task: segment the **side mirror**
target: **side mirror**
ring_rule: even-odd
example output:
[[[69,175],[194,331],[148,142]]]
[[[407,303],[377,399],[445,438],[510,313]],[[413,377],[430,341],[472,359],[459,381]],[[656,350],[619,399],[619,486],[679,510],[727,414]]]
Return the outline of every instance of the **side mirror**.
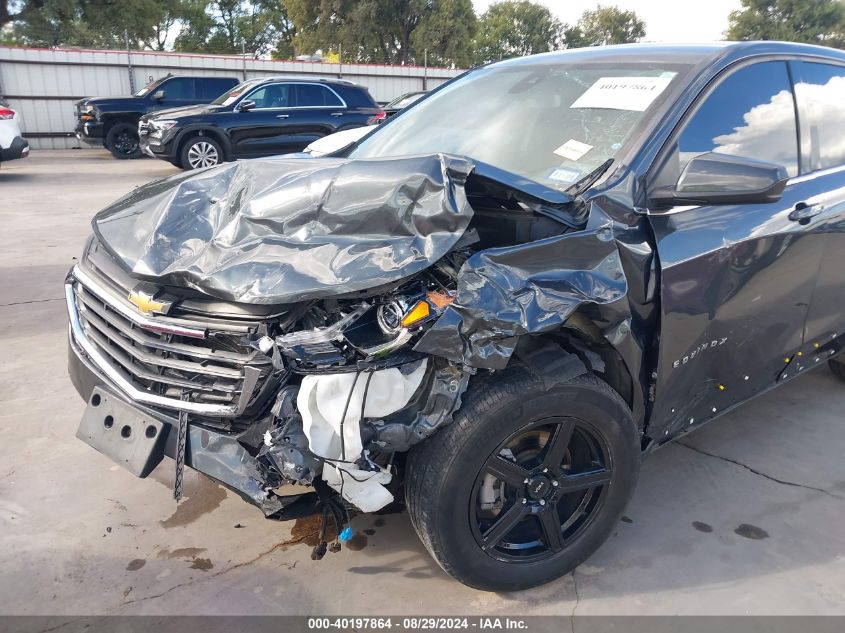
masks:
[[[660,206],[674,205],[735,204],[777,202],[781,197],[789,177],[784,167],[777,164],[739,156],[710,152],[696,157],[689,161],[674,187],[667,187],[653,191],[650,199]]]
[[[242,112],[246,112],[255,108],[256,108],[256,102],[252,100],[243,100],[238,104],[237,109]]]
[[[161,101],[165,99],[166,93],[164,90],[157,90],[153,95],[153,99],[157,101]]]

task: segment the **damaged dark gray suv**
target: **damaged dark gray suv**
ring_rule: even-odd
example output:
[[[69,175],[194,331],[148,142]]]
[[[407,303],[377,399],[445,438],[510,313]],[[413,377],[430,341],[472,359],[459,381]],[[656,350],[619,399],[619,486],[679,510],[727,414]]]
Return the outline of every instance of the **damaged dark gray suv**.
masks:
[[[65,283],[70,323],[70,376],[88,404],[77,436],[143,478],[166,456],[175,459],[175,497],[180,498],[182,471],[188,465],[219,481],[276,520],[322,513],[324,536],[313,557],[325,554],[332,529],[344,541],[355,512],[373,512],[404,498],[417,533],[440,566],[463,583],[492,591],[525,588],[557,578],[583,561],[609,536],[633,492],[643,455],[825,360],[844,377],[836,359],[845,327],[845,151],[841,104],[845,95],[845,53],[816,47],[768,42],[698,46],[628,46],[577,50],[505,61],[468,72],[431,93],[340,154],[323,159],[283,158],[237,162],[141,186],[93,218],[94,235]]]

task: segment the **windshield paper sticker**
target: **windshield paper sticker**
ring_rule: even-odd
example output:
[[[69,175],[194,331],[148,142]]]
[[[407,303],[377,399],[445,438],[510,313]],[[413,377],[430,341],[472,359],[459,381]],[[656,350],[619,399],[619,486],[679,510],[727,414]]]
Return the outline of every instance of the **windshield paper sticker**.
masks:
[[[576,182],[581,174],[580,170],[564,168],[557,168],[552,170],[548,177],[549,180],[565,183],[571,183]]]
[[[598,80],[573,103],[569,108],[601,108],[634,111],[644,111],[661,93],[671,81],[672,77],[632,77],[603,77]]]
[[[580,142],[574,139],[571,139],[556,149],[555,148],[554,153],[568,160],[577,161],[593,148],[593,146],[585,143]]]

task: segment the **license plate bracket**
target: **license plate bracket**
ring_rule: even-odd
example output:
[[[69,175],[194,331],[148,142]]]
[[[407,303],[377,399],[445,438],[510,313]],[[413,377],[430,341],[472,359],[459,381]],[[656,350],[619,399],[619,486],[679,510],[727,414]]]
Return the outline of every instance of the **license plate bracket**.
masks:
[[[139,477],[146,477],[162,459],[164,454],[164,438],[169,430],[169,425],[162,422],[124,402],[100,387],[95,387],[89,397],[88,404],[76,433],[77,437]]]

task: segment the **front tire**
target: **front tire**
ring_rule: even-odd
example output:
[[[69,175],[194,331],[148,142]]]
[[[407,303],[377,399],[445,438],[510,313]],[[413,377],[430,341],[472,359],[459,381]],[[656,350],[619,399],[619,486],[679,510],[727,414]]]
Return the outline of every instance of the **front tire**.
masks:
[[[117,123],[110,128],[106,136],[105,143],[106,148],[118,159],[134,159],[139,158],[142,154],[140,147],[137,126],[126,123]]]
[[[214,166],[223,162],[223,154],[222,149],[218,142],[208,136],[197,136],[189,139],[185,142],[180,153],[180,160],[182,168],[186,170],[196,169]]]
[[[511,591],[540,585],[564,575],[586,560],[610,535],[634,491],[639,469],[638,431],[626,404],[611,387],[590,373],[545,390],[542,381],[521,365],[473,381],[453,424],[413,449],[409,455],[406,485],[407,502],[412,522],[423,543],[443,569],[462,583],[482,590]]]

